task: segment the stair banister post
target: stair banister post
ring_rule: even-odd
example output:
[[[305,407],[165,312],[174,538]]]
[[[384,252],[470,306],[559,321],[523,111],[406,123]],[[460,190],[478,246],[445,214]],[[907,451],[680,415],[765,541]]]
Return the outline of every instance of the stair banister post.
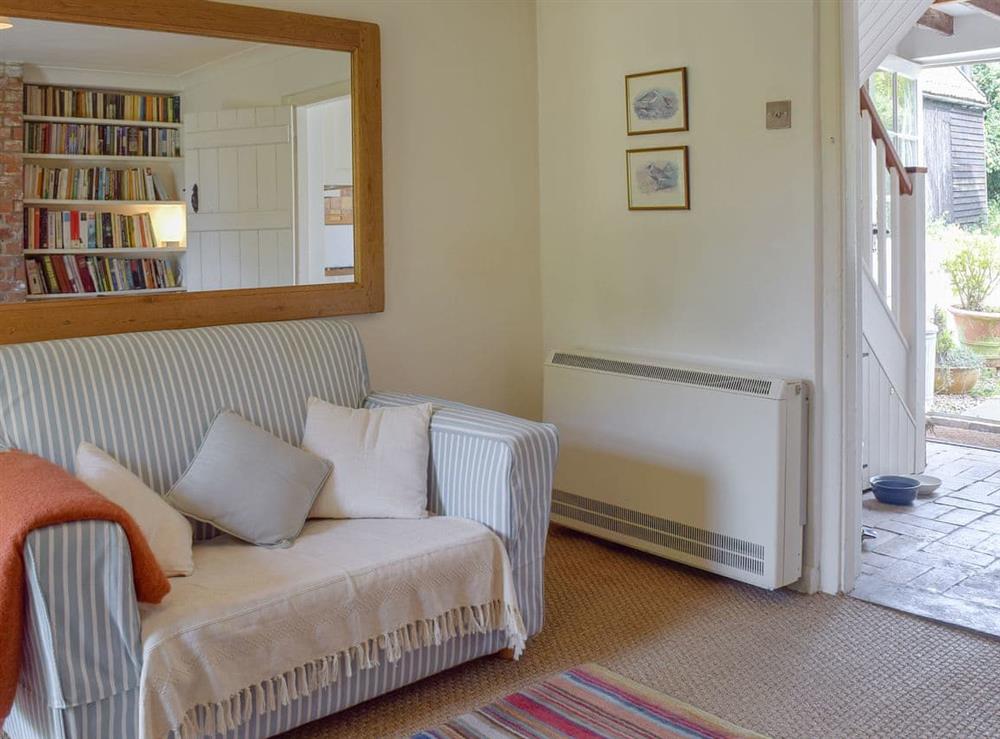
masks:
[[[891,236],[889,256],[890,262],[890,273],[891,297],[890,308],[897,322],[901,321],[902,317],[901,308],[901,301],[902,293],[908,289],[901,284],[902,272],[902,254],[900,232],[901,218],[900,201],[901,195],[899,178],[900,173],[893,167],[890,171],[890,179],[889,232]]]
[[[926,176],[927,169],[923,167],[907,167],[907,171],[912,185],[912,194],[903,194],[900,198],[899,226],[900,232],[900,285],[900,327],[909,344],[910,357],[907,387],[907,404],[911,410],[916,426],[914,472],[921,472],[926,464],[925,441],[925,376],[926,366],[925,339],[927,319],[925,274]]]
[[[877,281],[878,287],[884,301],[889,305],[888,278],[887,241],[886,236],[888,228],[887,217],[887,162],[886,145],[884,139],[879,139],[876,143],[876,167],[875,176],[877,177],[875,190],[876,194],[875,210],[877,254]]]
[[[873,128],[871,116],[867,109],[862,109],[861,116],[861,134],[859,152],[861,158],[860,167],[861,182],[859,188],[860,202],[858,211],[859,219],[858,249],[861,262],[867,269],[870,274],[873,269],[873,222],[872,209],[873,201],[872,178],[874,143],[872,139]]]

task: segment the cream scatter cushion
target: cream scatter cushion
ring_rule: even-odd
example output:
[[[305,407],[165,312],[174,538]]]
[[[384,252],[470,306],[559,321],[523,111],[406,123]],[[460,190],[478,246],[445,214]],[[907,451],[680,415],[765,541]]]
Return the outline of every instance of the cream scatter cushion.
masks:
[[[107,453],[90,443],[82,442],[78,448],[75,461],[77,478],[102,495],[127,511],[136,522],[143,533],[159,565],[167,577],[191,575],[194,569],[192,553],[192,529],[188,520],[168,504],[161,496],[144,484],[142,480],[120,464]]]
[[[335,405],[313,397],[308,400],[308,412],[302,445],[303,449],[333,463],[333,471],[312,508],[310,518],[421,518],[427,516],[427,489],[430,446],[429,432],[432,404],[370,409],[353,409]]]

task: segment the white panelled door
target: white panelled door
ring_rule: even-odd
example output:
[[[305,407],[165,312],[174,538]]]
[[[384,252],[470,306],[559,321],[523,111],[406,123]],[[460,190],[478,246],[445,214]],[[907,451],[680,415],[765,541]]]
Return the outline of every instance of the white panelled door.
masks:
[[[189,290],[261,287],[294,284],[295,266],[292,192],[294,172],[292,110],[290,105],[222,110],[205,113],[189,113],[184,116],[185,146],[185,193],[188,204],[188,253],[185,260],[186,284]]]

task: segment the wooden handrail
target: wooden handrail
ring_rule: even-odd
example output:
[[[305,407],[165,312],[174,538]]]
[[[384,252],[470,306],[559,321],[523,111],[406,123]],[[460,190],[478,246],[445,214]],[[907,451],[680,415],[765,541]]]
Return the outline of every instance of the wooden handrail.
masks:
[[[911,195],[914,190],[906,169],[892,143],[889,135],[877,112],[866,87],[860,87],[860,99],[861,109],[868,112],[872,121],[872,135],[873,141],[882,140],[885,146],[887,167],[896,169],[898,177],[900,194]]]

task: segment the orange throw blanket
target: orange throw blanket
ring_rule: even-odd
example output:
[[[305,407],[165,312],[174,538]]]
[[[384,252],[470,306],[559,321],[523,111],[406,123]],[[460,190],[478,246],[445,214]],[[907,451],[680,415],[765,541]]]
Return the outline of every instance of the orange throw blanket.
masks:
[[[159,603],[170,590],[170,586],[136,522],[124,509],[99,494],[58,466],[39,457],[18,451],[0,452],[0,725],[9,714],[15,697],[21,661],[25,582],[23,546],[27,536],[34,529],[80,520],[102,520],[117,523],[125,530],[130,546],[136,594],[140,601]]]

